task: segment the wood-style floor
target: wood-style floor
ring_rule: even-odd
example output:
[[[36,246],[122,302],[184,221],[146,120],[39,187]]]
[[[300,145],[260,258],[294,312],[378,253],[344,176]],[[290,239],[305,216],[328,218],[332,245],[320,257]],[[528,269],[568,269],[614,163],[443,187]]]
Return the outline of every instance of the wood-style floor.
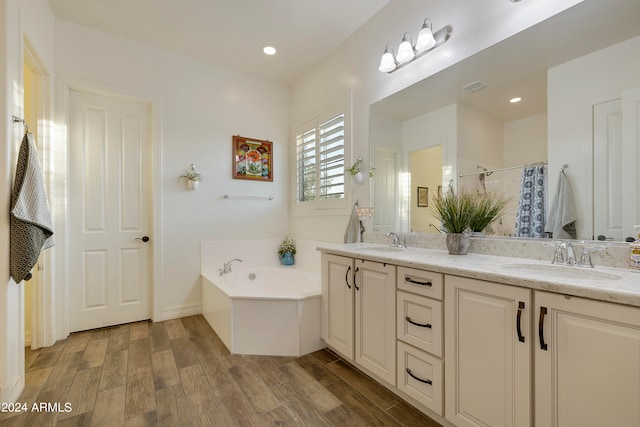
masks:
[[[346,363],[329,350],[325,349],[299,358],[287,357],[232,355],[201,315],[157,323],[142,322],[77,333],[51,347],[26,352],[26,386],[17,403],[28,410],[23,413],[8,412],[0,413],[0,426],[180,426],[440,426],[432,420]],[[43,402],[49,404],[48,410],[36,411]]]

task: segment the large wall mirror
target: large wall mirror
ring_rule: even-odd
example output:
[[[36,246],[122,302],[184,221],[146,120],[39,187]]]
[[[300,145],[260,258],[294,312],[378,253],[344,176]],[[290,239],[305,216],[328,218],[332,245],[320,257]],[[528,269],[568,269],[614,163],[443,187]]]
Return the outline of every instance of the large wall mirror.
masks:
[[[499,192],[512,199],[507,214],[492,226],[495,236],[513,236],[523,166],[544,165],[547,180],[546,205],[551,205],[563,165],[570,185],[577,213],[577,239],[621,240],[634,235],[633,225],[640,223],[640,190],[638,170],[640,166],[640,54],[640,2],[636,0],[587,0],[553,17],[372,105],[370,111],[370,160],[376,169],[371,188],[371,201],[376,210],[373,227],[374,231],[439,233],[439,226],[430,215],[428,204],[418,198],[427,192],[429,200],[439,191],[462,188],[479,192]],[[520,102],[510,103],[515,96],[521,98]]]

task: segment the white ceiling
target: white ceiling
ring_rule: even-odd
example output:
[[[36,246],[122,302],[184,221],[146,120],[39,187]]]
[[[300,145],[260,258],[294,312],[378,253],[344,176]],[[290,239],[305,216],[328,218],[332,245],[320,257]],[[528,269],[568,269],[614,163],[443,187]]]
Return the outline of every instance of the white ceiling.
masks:
[[[387,0],[128,0],[48,0],[55,17],[160,48],[176,52],[202,61],[288,86],[323,59],[390,1]],[[261,47],[266,44],[273,44],[279,52],[273,57],[262,54]]]

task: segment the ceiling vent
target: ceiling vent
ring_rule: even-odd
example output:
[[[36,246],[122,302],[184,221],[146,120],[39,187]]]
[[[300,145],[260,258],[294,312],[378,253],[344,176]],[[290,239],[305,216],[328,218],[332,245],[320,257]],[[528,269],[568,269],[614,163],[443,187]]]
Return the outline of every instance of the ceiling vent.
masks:
[[[469,92],[471,93],[475,93],[487,87],[487,86],[484,82],[480,81],[475,81],[463,86],[464,90]]]

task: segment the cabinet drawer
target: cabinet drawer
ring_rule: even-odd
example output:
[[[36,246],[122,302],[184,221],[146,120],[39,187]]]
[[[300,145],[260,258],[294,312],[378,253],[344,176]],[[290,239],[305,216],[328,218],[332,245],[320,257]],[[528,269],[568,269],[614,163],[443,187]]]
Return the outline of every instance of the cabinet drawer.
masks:
[[[436,299],[441,300],[443,295],[443,274],[405,267],[398,267],[397,287],[399,289]]]
[[[417,349],[402,342],[398,341],[397,387],[402,391],[439,415],[443,415],[443,364],[442,360],[427,353]]]
[[[397,338],[423,350],[438,356],[443,356],[443,332],[442,309],[442,302],[409,293],[397,291]]]

